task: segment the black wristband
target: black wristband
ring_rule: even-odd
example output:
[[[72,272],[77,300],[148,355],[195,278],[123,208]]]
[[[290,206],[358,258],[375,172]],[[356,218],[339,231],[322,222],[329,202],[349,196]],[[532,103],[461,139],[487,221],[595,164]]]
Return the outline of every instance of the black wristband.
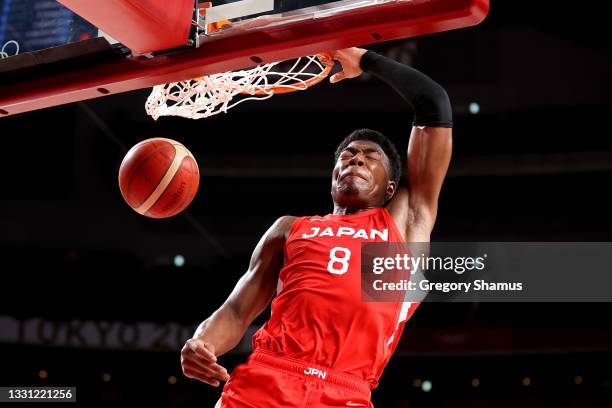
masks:
[[[370,73],[392,87],[413,107],[415,114],[414,126],[445,127],[452,127],[452,109],[447,92],[441,86],[426,75],[417,70],[371,51],[367,51],[362,57],[360,63],[362,70]]]

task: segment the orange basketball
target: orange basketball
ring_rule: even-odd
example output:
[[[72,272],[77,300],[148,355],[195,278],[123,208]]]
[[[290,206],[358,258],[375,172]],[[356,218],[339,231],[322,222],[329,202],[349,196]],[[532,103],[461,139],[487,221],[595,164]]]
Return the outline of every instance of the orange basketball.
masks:
[[[199,183],[199,172],[197,164],[192,154],[180,143],[173,140],[161,138],[153,138],[141,142],[131,148],[123,160],[119,172],[119,185],[121,193],[126,202],[137,212],[150,218],[165,218],[173,216],[185,209],[192,201],[197,191]]]

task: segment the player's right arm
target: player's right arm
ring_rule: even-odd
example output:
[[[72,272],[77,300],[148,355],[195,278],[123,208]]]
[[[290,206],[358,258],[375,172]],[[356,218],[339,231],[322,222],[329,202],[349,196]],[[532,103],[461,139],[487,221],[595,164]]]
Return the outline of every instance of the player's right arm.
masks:
[[[181,352],[181,363],[184,374],[188,377],[196,379],[214,386],[219,386],[219,380],[227,380],[229,376],[225,368],[217,364],[217,356],[221,355],[234,348],[241,340],[250,324],[269,304],[276,290],[279,272],[284,262],[284,245],[291,226],[296,217],[285,216],[278,219],[262,237],[253,252],[247,272],[240,279],[228,298],[219,309],[199,325],[192,339],[187,341]]]

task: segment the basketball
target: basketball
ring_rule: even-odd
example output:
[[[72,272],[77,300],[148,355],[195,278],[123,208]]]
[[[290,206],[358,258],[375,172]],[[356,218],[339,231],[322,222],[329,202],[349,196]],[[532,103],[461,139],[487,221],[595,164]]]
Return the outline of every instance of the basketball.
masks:
[[[191,203],[197,191],[199,183],[199,170],[195,158],[182,144],[173,140],[161,138],[153,138],[141,142],[130,149],[121,163],[118,180],[121,193],[128,205],[141,215],[153,218],[168,218],[181,212]]]

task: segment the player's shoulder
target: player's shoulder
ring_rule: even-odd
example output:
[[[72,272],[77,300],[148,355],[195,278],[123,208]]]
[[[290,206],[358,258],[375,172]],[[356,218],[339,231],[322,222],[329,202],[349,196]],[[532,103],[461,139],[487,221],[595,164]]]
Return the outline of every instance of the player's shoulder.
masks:
[[[274,236],[288,238],[293,227],[299,228],[299,224],[307,222],[329,221],[327,216],[321,216],[317,215],[313,216],[299,216],[285,215],[276,219],[269,232]]]
[[[291,226],[299,217],[290,215],[285,215],[280,217],[275,221],[275,225],[277,225],[282,228],[287,228],[288,230]]]
[[[285,215],[276,219],[276,220],[270,228],[267,235],[286,238],[290,231],[293,224],[299,217],[289,215]]]

